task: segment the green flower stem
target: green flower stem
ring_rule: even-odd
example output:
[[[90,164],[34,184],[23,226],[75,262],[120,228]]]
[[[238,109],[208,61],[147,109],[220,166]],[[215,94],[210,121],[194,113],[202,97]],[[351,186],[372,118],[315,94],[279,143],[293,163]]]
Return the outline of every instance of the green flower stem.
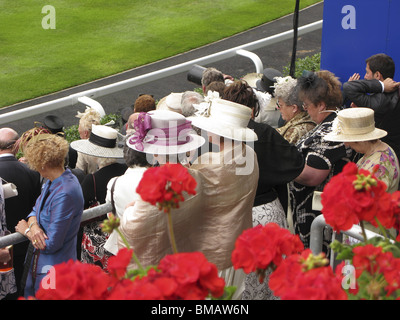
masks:
[[[168,217],[167,222],[168,220],[168,227],[170,239],[173,251],[174,254],[178,253],[177,248],[175,241],[174,233],[173,228],[172,219],[171,210],[172,209],[168,208],[167,217]]]
[[[387,232],[386,231],[386,230],[375,216],[374,218],[378,225],[379,229],[384,237],[387,239],[390,239],[390,237],[389,237]]]
[[[363,219],[362,221],[361,219],[360,224],[361,228],[363,237],[365,242],[368,240],[367,237],[365,230],[364,223]]]
[[[131,249],[129,244],[125,237],[117,227],[116,229],[115,229],[123,241],[125,245],[128,249]],[[133,252],[132,256],[135,262],[138,266],[141,271],[144,271],[144,269],[140,262],[135,254],[135,252]]]

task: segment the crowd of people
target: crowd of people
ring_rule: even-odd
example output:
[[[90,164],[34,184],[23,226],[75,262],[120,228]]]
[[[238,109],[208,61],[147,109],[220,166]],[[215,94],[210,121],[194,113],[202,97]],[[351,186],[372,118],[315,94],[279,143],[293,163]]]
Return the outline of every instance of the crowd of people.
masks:
[[[0,265],[13,262],[13,269],[0,272],[0,299],[14,299],[20,296],[33,296],[52,265],[74,259],[97,265],[107,273],[108,259],[126,245],[115,231],[109,234],[102,231],[100,224],[104,216],[80,223],[83,210],[105,203],[112,203],[116,214],[121,220],[120,230],[144,267],[156,264],[167,254],[172,253],[165,215],[155,206],[141,199],[135,190],[147,168],[170,163],[181,163],[197,181],[196,195],[185,195],[185,201],[172,214],[177,251],[201,251],[217,268],[228,284],[237,286],[234,299],[253,300],[277,299],[268,287],[268,275],[261,284],[256,274],[232,269],[231,255],[236,239],[245,229],[273,222],[299,236],[307,249],[310,245],[310,230],[312,222],[321,212],[312,207],[314,192],[321,192],[326,184],[351,160],[365,170],[380,164],[376,176],[386,183],[389,193],[399,189],[399,175],[400,129],[395,120],[400,111],[399,82],[394,81],[394,61],[385,54],[376,54],[366,59],[366,73],[363,80],[355,73],[344,85],[330,70],[304,71],[302,76],[296,79],[269,68],[255,77],[234,78],[214,68],[203,68],[200,91],[173,92],[157,102],[151,94],[139,95],[132,107],[124,109],[121,115],[125,123],[120,129],[100,124],[105,111],[89,108],[78,114],[80,139],[69,144],[62,135],[62,121],[50,115],[42,125],[20,134],[10,128],[0,128],[0,176],[4,183],[14,183],[19,194],[6,199],[0,189],[0,237],[16,230],[29,240],[13,246],[12,256],[9,248],[0,248]],[[327,227],[323,245],[328,245],[331,239]],[[138,267],[132,260],[129,268]]]

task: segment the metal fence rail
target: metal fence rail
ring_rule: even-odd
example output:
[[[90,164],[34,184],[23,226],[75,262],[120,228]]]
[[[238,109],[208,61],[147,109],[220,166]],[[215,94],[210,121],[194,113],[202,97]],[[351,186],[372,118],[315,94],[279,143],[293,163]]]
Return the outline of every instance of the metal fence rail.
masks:
[[[322,214],[317,217],[313,221],[311,226],[310,247],[311,251],[315,254],[319,254],[322,250],[323,242],[323,231],[325,227],[331,228],[326,222]],[[364,241],[360,225],[354,225],[351,229],[346,231],[342,231],[341,234],[345,234],[354,238],[360,241]],[[365,230],[366,235],[368,239],[375,237],[384,237],[381,235],[376,233],[369,230]]]
[[[78,103],[80,98],[85,97],[93,99],[134,87],[190,70],[193,65],[198,64],[208,64],[220,61],[239,55],[247,57],[252,60],[256,67],[256,71],[261,73],[263,69],[262,63],[258,56],[249,51],[262,48],[292,38],[294,33],[293,29],[285,32],[239,46],[213,54],[176,65],[146,74],[142,75],[101,87],[76,93],[62,98],[39,104],[19,110],[14,111],[0,115],[0,125],[15,121],[47,112],[53,111],[65,107],[74,105]],[[314,31],[318,30],[322,28],[322,20],[315,22],[298,28],[298,36]]]
[[[106,203],[96,207],[84,210],[82,216],[81,222],[89,221],[90,220],[97,217],[100,217],[105,214],[112,211],[112,206],[110,203]],[[9,245],[14,245],[18,243],[23,242],[28,240],[26,237],[21,234],[17,232],[16,232],[9,235],[2,237],[0,237],[0,248],[3,248]]]

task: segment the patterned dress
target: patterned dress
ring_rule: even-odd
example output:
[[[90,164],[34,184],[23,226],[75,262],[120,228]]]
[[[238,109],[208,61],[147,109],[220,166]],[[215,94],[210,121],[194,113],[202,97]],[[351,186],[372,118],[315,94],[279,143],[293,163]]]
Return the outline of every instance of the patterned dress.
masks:
[[[249,123],[249,128],[254,129],[259,139],[254,144],[260,171],[260,176],[258,182],[256,197],[252,211],[252,216],[253,226],[261,225],[265,225],[272,222],[277,224],[283,228],[288,228],[286,213],[279,198],[276,190],[276,186],[286,186],[288,182],[292,180],[301,173],[303,166],[303,156],[298,152],[297,148],[282,137],[275,129],[268,125],[256,123],[252,119]],[[259,278],[255,272],[246,275],[242,297],[243,300],[274,300],[278,299],[269,288],[269,272],[262,283],[259,282]]]
[[[107,270],[109,257],[113,255],[105,249],[104,246],[109,237],[109,234],[102,231],[101,225],[106,216],[101,216],[92,221],[84,224],[81,245],[81,262],[93,264],[100,266],[103,270]],[[85,208],[87,208],[94,205],[96,201],[104,205],[107,191],[107,185],[110,179],[124,174],[127,168],[125,164],[117,163],[113,163],[101,168],[92,175],[87,175],[81,184],[85,201]]]
[[[280,227],[284,228],[288,228],[288,225],[284,210],[278,198],[274,201],[255,207],[254,206],[252,210],[253,220],[253,227],[254,227],[260,224],[264,226],[268,223],[277,223]],[[260,283],[258,275],[254,272],[247,274],[245,278],[245,287],[242,296],[242,300],[279,300],[279,298],[274,295],[272,291],[269,287],[269,277],[272,272],[268,271],[264,279],[263,283]]]
[[[363,169],[371,171],[375,165],[379,164],[380,166],[378,170],[375,175],[378,179],[384,181],[387,186],[387,192],[392,193],[398,190],[400,177],[399,174],[400,169],[398,160],[396,155],[392,148],[388,146],[385,150],[381,151],[377,151],[368,156],[365,155],[358,160],[357,165],[359,169]],[[361,242],[353,237],[347,235],[343,235],[343,242],[347,244],[352,245]],[[373,226],[369,223],[365,222],[365,228],[381,235],[381,231]],[[397,236],[396,231],[392,229],[388,231],[395,237]]]
[[[283,126],[276,129],[289,143],[296,144],[300,138],[304,136],[307,132],[313,129],[317,125],[310,117],[307,112],[304,111],[297,114],[291,119]]]
[[[310,230],[312,222],[321,213],[312,209],[312,200],[314,191],[322,191],[324,187],[329,181],[332,176],[342,171],[343,166],[352,158],[352,149],[344,147],[344,143],[332,142],[323,140],[323,136],[331,131],[332,123],[336,116],[336,113],[332,113],[312,130],[302,137],[296,145],[299,151],[303,153],[307,165],[313,168],[323,170],[330,170],[330,172],[324,181],[320,185],[311,187],[302,185],[294,181],[289,183],[289,189],[293,220],[293,224],[295,232],[300,238],[304,244],[305,248],[309,248],[310,244]],[[324,237],[324,246],[326,247],[330,241],[329,235]]]
[[[392,148],[388,146],[385,150],[375,152],[368,156],[363,156],[357,163],[358,168],[367,170],[372,172],[372,168],[379,163],[380,166],[378,170],[375,175],[378,179],[384,181],[387,186],[387,192],[392,193],[398,189],[399,183],[399,163],[397,157],[394,152]]]

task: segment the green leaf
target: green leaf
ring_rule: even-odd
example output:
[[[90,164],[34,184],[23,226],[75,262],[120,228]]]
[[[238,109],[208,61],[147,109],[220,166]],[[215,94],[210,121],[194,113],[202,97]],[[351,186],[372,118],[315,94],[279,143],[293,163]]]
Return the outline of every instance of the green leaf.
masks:
[[[221,297],[217,298],[212,297],[211,300],[232,300],[233,295],[236,291],[236,286],[226,286],[224,289],[224,293]]]

